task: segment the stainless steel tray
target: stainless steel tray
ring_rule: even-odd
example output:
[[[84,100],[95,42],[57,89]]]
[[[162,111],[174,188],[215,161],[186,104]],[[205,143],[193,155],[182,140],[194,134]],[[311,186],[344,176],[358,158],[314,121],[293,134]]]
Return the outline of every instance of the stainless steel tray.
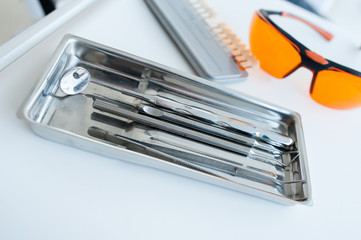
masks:
[[[20,110],[19,116],[28,121],[35,133],[49,139],[103,155],[157,168],[288,205],[298,203],[311,204],[311,194],[307,160],[300,116],[296,113],[241,94],[204,79],[182,73],[175,70],[129,54],[68,34],[59,45],[47,69]]]

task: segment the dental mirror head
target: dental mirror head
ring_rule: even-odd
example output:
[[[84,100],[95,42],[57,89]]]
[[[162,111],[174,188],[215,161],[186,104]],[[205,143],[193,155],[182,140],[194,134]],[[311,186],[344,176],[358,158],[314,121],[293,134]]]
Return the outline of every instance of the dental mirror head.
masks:
[[[89,83],[91,77],[90,74],[85,68],[81,67],[74,67],[65,71],[62,75],[60,81],[60,89],[66,94],[70,95],[74,95],[80,93],[84,90],[85,90]]]

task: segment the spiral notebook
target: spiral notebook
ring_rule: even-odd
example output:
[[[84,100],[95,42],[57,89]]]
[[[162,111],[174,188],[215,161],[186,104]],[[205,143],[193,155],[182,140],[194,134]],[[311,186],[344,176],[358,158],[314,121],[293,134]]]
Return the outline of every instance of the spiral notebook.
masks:
[[[160,22],[164,27],[183,53],[199,75],[209,80],[214,81],[244,80],[247,76],[246,69],[252,67],[258,67],[259,63],[238,37],[229,29],[225,23],[222,23],[217,20],[215,12],[203,0],[179,0],[175,1],[163,0],[145,0],[146,3]]]

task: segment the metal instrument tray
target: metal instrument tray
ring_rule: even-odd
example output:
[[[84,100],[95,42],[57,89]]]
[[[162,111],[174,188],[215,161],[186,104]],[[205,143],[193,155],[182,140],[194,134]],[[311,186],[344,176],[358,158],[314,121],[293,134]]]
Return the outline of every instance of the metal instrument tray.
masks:
[[[103,155],[153,167],[288,205],[297,203],[311,204],[310,184],[304,140],[300,116],[296,113],[267,103],[226,88],[220,85],[102,45],[67,34],[61,42],[53,56],[46,71],[19,111],[19,117],[27,120],[35,133],[49,139]]]

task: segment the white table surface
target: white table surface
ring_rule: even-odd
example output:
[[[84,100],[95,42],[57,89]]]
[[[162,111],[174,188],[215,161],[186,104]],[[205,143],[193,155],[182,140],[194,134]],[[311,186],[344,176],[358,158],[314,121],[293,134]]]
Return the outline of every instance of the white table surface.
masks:
[[[361,109],[343,111],[330,109],[316,103],[307,95],[312,74],[308,70],[300,69],[286,79],[280,80],[271,77],[259,69],[250,70],[248,80],[227,85],[244,93],[293,110],[301,114],[306,142],[313,197],[313,207],[298,205],[289,207],[158,170],[105,157],[43,139],[34,134],[27,125],[16,117],[16,112],[33,85],[42,73],[53,52],[64,34],[71,33],[160,63],[187,72],[192,72],[191,68],[145,5],[142,0],[99,0],[48,37],[0,73],[0,107],[1,111],[0,130],[0,240],[15,239],[147,239],[360,239],[361,203],[360,171],[361,167]],[[335,40],[327,44],[313,31],[301,26],[294,28],[296,35],[304,38],[309,47],[326,56],[343,62],[348,61],[348,66],[361,66],[360,52],[356,53],[356,44],[361,38],[354,33],[344,33],[342,29],[285,2],[274,0],[243,1],[229,0],[208,0],[209,3],[238,35],[247,42],[249,25],[253,11],[259,8],[284,10],[304,16],[336,34]]]

